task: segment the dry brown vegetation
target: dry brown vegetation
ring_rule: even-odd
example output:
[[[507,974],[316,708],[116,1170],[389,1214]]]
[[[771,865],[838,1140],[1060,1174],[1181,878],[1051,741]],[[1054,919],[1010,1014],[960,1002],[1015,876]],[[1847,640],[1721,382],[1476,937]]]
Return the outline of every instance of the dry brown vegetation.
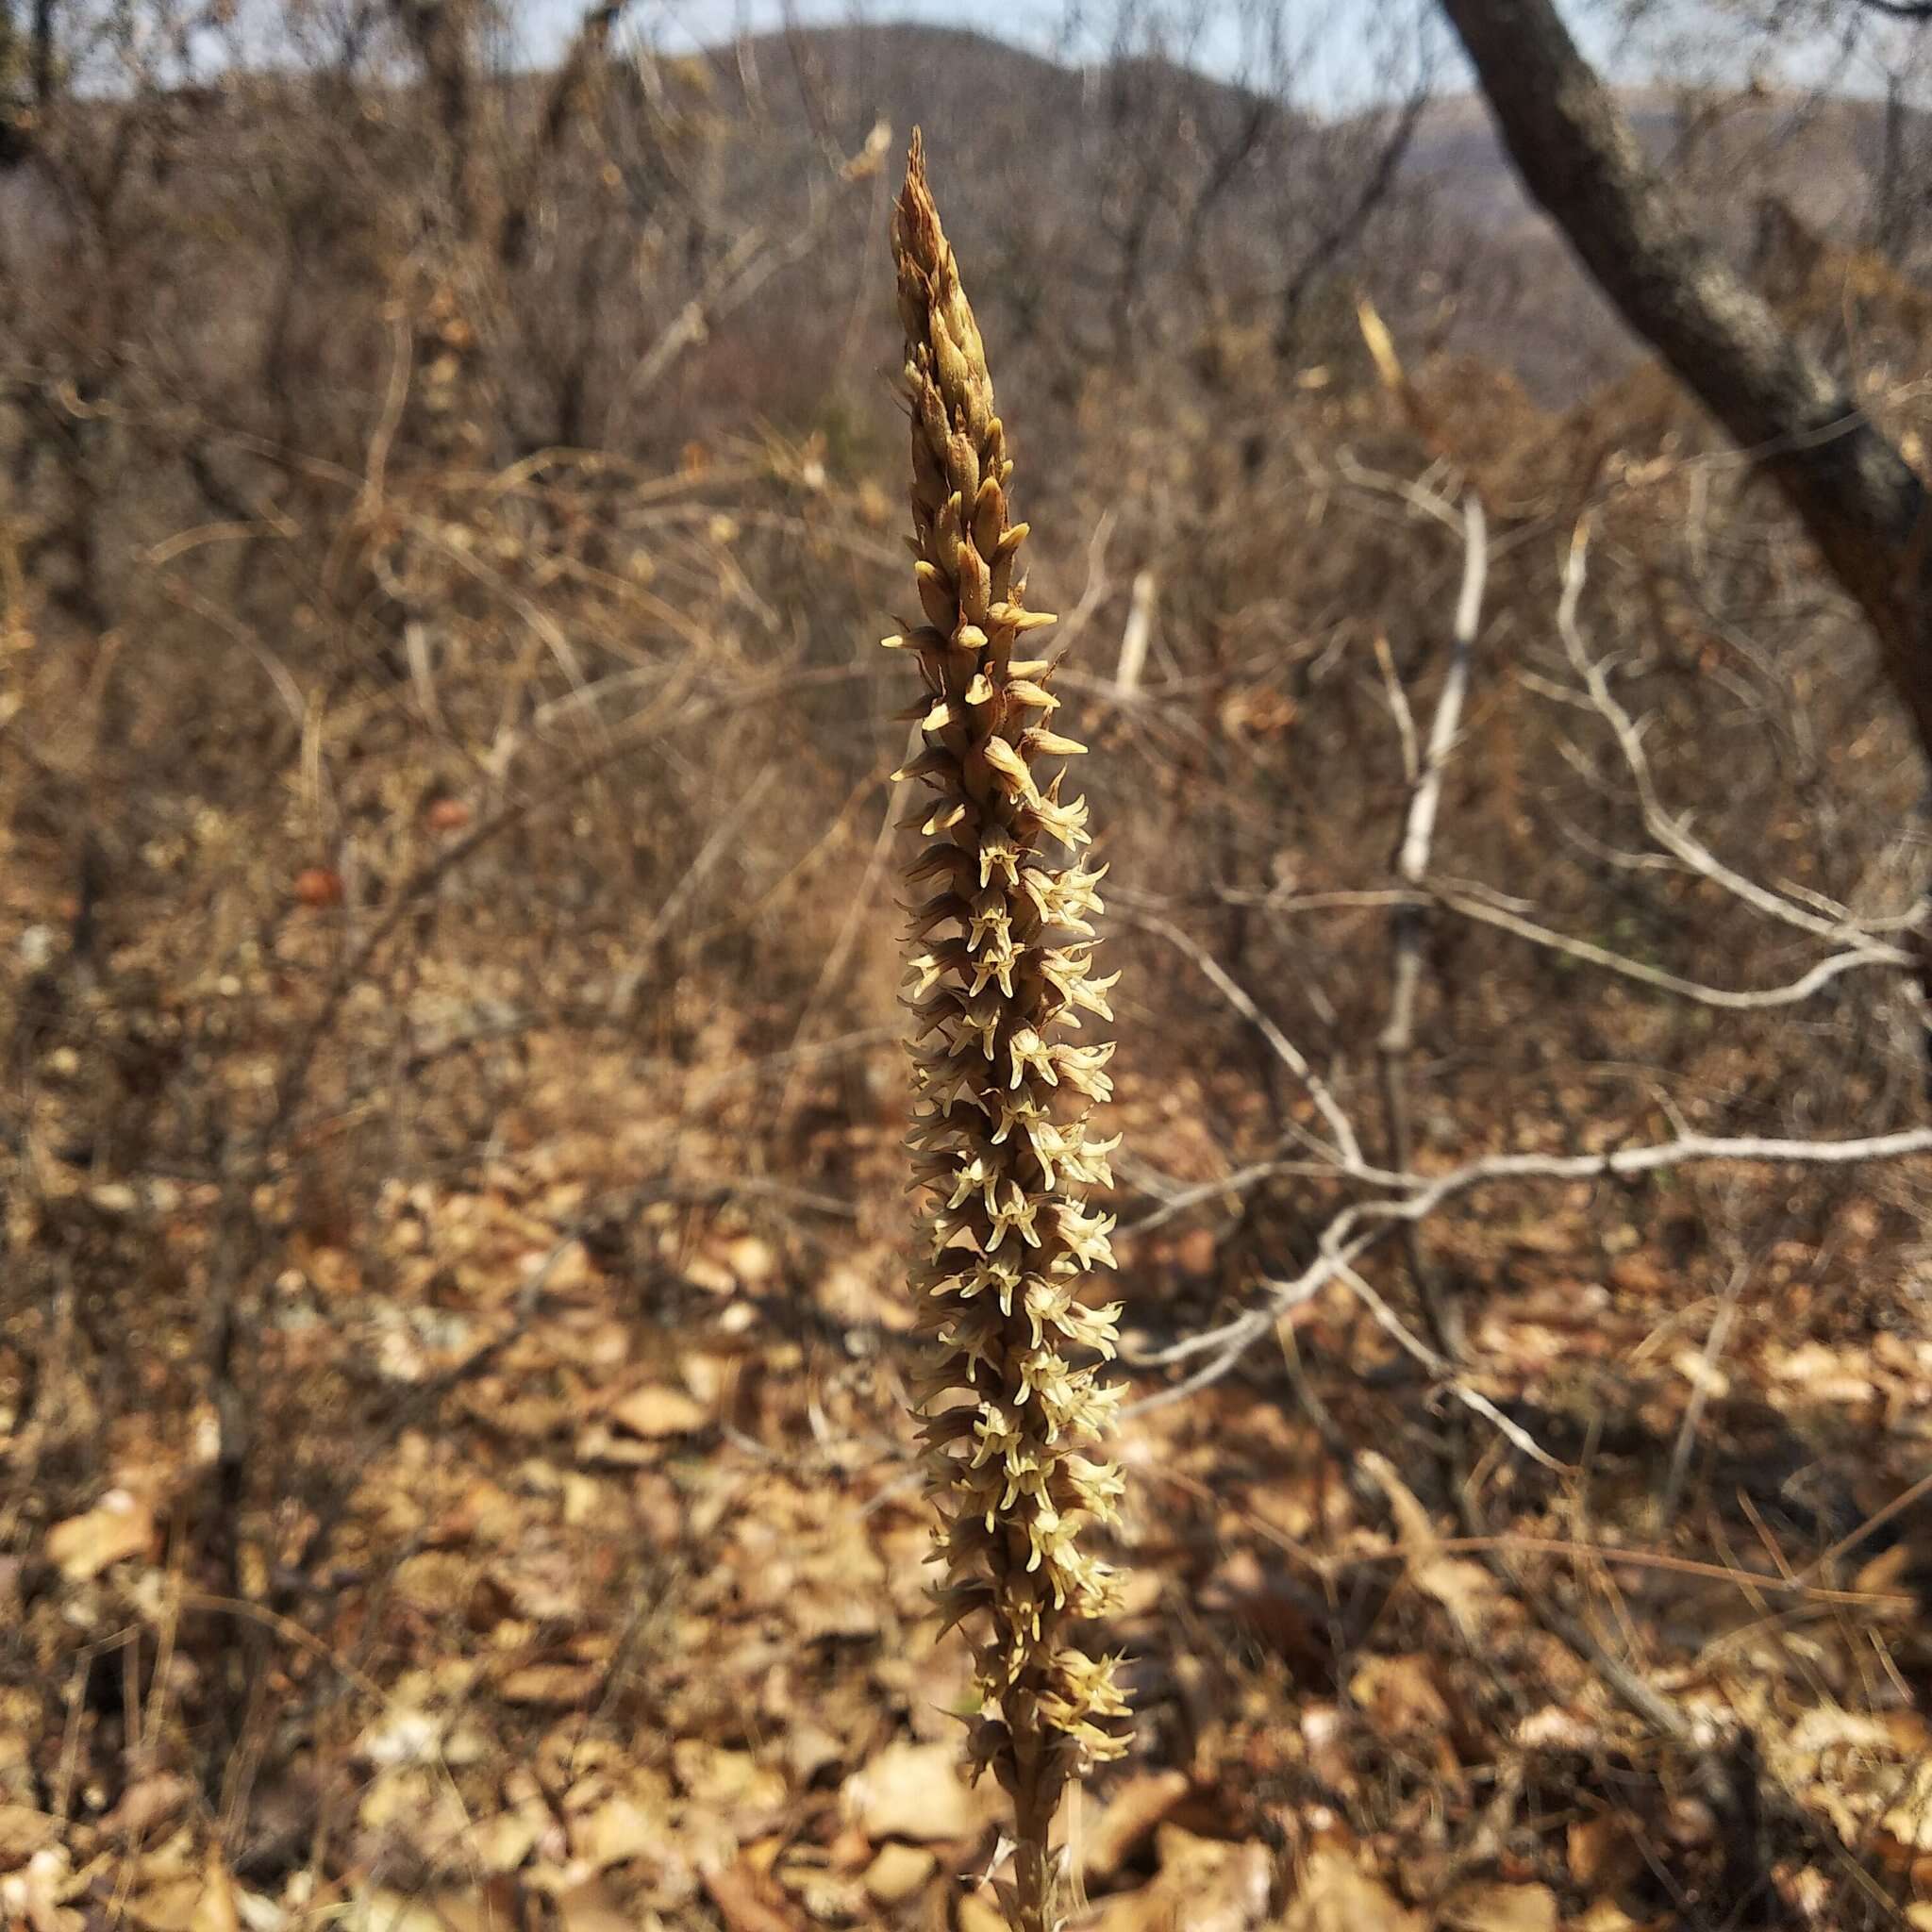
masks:
[[[1925,1477],[1931,1380],[1922,769],[1863,633],[1766,485],[1649,364],[1550,352],[1531,275],[1420,161],[1409,107],[1325,126],[1133,50],[1078,75],[969,37],[841,30],[660,60],[597,14],[558,75],[496,75],[479,16],[444,5],[289,9],[277,77],[170,64],[241,29],[222,12],[117,40],[65,10],[62,73],[9,131],[0,206],[0,1911],[43,1931],[207,1928],[912,1924],[987,1932],[993,1808],[957,1779],[971,1657],[932,1610],[913,1431],[895,895],[906,690],[875,643],[908,604],[886,223],[899,134],[923,118],[1018,450],[1037,601],[1060,612],[1062,722],[1080,739],[1112,922],[1127,1495],[1116,1536],[1136,1738],[1065,1824],[1092,1924],[1144,1928],[1874,1925],[1932,1920]],[[1707,211],[1907,453],[1923,458],[1932,302],[1897,264],[1716,183]]]

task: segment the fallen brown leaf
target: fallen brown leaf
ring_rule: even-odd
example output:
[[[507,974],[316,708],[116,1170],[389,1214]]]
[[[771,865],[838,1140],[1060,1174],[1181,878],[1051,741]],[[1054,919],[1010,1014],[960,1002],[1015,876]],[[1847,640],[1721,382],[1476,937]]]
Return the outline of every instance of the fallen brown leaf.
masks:
[[[86,1581],[116,1562],[146,1552],[155,1535],[155,1520],[148,1505],[129,1491],[115,1489],[108,1491],[92,1509],[51,1526],[46,1537],[46,1554],[69,1582]]]
[[[60,1832],[60,1821],[51,1814],[25,1805],[0,1803],[0,1868],[10,1868],[26,1862],[33,1853],[54,1841]]]
[[[1096,1924],[1094,1932],[1250,1932],[1266,1917],[1274,1863],[1263,1845],[1205,1839],[1169,1824],[1158,1829],[1159,1874],[1150,1885],[1107,1899]]]
[[[1568,1932],[1666,1932],[1671,1921],[1664,1918],[1649,1921],[1637,1921],[1612,1900],[1600,1900],[1593,1903],[1579,1915],[1568,1922]]]
[[[632,1794],[620,1792],[573,1823],[570,1835],[573,1851],[595,1871],[656,1854],[664,1846],[670,1826],[663,1814],[640,1804]]]
[[[1185,1772],[1171,1770],[1134,1775],[1124,1781],[1079,1848],[1081,1874],[1090,1882],[1105,1881],[1117,1874],[1184,1801],[1191,1786]]]
[[[1605,1812],[1571,1823],[1566,1835],[1567,1860],[1572,1877],[1580,1886],[1592,1890],[1614,1889],[1631,1875],[1643,1862],[1628,1818],[1615,1812]]]
[[[1279,1924],[1278,1932],[1424,1932],[1423,1916],[1405,1907],[1382,1883],[1361,1871],[1349,1857],[1338,1851],[1316,1850],[1307,1860],[1299,1890]]]
[[[117,1804],[98,1823],[104,1835],[142,1838],[168,1820],[194,1796],[195,1787],[188,1778],[176,1773],[157,1772],[128,1784]],[[0,1857],[4,1857],[5,1824],[0,1822]],[[0,1819],[8,1807],[0,1807]]]
[[[1480,1641],[1497,1622],[1503,1606],[1499,1586],[1482,1564],[1441,1553],[1440,1537],[1424,1506],[1405,1484],[1388,1458],[1374,1451],[1363,1454],[1360,1464],[1384,1491],[1396,1523],[1411,1583],[1444,1607],[1461,1633],[1472,1641]]]
[[[32,1857],[24,1868],[0,1875],[0,1923],[25,1927],[26,1932],[84,1932],[90,1921],[66,1903],[83,1889],[85,1881],[76,1880],[64,1847],[45,1847]]]
[[[893,1907],[922,1890],[938,1869],[938,1857],[928,1849],[892,1841],[882,1848],[864,1873],[863,1882],[869,1894],[880,1905]]]
[[[741,1861],[705,1872],[703,1885],[730,1932],[800,1932],[800,1922],[778,1900],[775,1889],[761,1881],[756,1873]]]
[[[613,1403],[608,1412],[610,1421],[628,1433],[647,1441],[658,1441],[698,1432],[713,1420],[708,1408],[682,1391],[660,1385],[644,1385]]]
[[[655,1913],[639,1914],[624,1907],[602,1877],[594,1877],[554,1894],[552,1900],[562,1932],[645,1932],[645,1928],[658,1923]],[[492,1932],[505,1932],[504,1922],[499,1918]]]
[[[594,1695],[602,1680],[603,1672],[591,1665],[558,1662],[525,1665],[508,1672],[498,1684],[498,1694],[508,1703],[546,1707],[575,1707]]]
[[[1451,1724],[1452,1713],[1438,1685],[1429,1659],[1420,1654],[1366,1657],[1350,1679],[1350,1695],[1368,1717],[1377,1735],[1403,1738],[1418,1735],[1439,1736]]]
[[[1008,1923],[1005,1915],[990,1897],[974,1891],[960,1895],[957,1907],[958,1932],[1009,1932]]]
[[[874,1841],[895,1838],[928,1843],[963,1840],[976,1835],[986,1815],[980,1802],[959,1778],[957,1752],[951,1745],[898,1742],[889,1747],[845,1781],[841,1796],[847,1813]]]
[[[179,1871],[135,1893],[128,1902],[128,1916],[146,1932],[239,1932],[241,1919],[234,1885],[217,1853],[210,1850],[200,1871]]]
[[[1441,1924],[1446,1932],[1557,1932],[1559,1918],[1556,1897],[1546,1887],[1532,1884],[1517,1885],[1495,1882],[1478,1882],[1457,1888],[1441,1906]]]

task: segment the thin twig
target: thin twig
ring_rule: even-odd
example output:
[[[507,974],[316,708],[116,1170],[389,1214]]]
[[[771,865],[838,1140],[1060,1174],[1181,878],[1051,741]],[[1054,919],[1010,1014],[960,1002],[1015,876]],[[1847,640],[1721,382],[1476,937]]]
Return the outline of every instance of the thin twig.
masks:
[[[1589,529],[1587,518],[1576,525],[1565,558],[1557,618],[1557,630],[1573,666],[1583,680],[1591,704],[1608,726],[1634,785],[1645,828],[1656,842],[1682,864],[1754,909],[1797,930],[1837,942],[1850,941],[1862,949],[1873,942],[1842,907],[1824,913],[1814,911],[1746,877],[1723,862],[1667,810],[1658,795],[1643,746],[1641,728],[1614,697],[1601,664],[1591,657],[1579,625],[1578,609],[1586,575]]]
[[[1574,939],[1470,894],[1438,886],[1429,894],[1433,903],[1461,918],[1506,931],[1540,946],[1697,1004],[1731,1010],[1757,1010],[1802,1003],[1848,972],[1875,967],[1907,971],[1915,963],[1904,949],[1888,944],[1869,943],[1827,957],[1787,984],[1762,989],[1730,989],[1700,983],[1582,940]]]
[[[1434,1177],[1363,1169],[1347,1176],[1357,1181],[1407,1191],[1400,1200],[1357,1202],[1340,1211],[1322,1233],[1317,1257],[1292,1278],[1263,1280],[1267,1301],[1217,1326],[1130,1358],[1136,1367],[1172,1366],[1205,1354],[1212,1358],[1179,1383],[1143,1397],[1123,1412],[1130,1415],[1181,1400],[1230,1374],[1249,1347],[1269,1333],[1279,1313],[1307,1302],[1390,1233],[1407,1224],[1420,1222],[1456,1197],[1482,1186],[1513,1181],[1566,1181],[1629,1177],[1692,1164],[1840,1165],[1932,1154],[1932,1126],[1853,1139],[1814,1141],[1681,1134],[1667,1141],[1578,1156],[1507,1154],[1480,1158]]]
[[[1241,1016],[1256,1028],[1271,1050],[1300,1082],[1335,1138],[1332,1146],[1291,1124],[1291,1129],[1302,1142],[1324,1157],[1335,1158],[1350,1173],[1366,1165],[1356,1129],[1326,1083],[1282,1031],[1200,943],[1175,924],[1155,913],[1120,905],[1119,916],[1168,941],[1186,956]]]
[[[1444,772],[1455,746],[1471,681],[1473,658],[1488,567],[1487,524],[1479,493],[1473,488],[1464,491],[1461,522],[1464,540],[1463,570],[1452,625],[1450,665],[1431,718],[1427,742],[1411,791],[1396,861],[1397,879],[1413,892],[1427,875],[1442,795]],[[1407,1075],[1413,1055],[1424,934],[1424,914],[1412,900],[1397,907],[1390,922],[1391,981],[1388,1018],[1376,1043],[1390,1163],[1406,1171],[1413,1158]],[[1404,1232],[1404,1245],[1414,1288],[1435,1346],[1445,1358],[1461,1354],[1460,1315],[1423,1251],[1419,1230],[1413,1223]]]
[[[1700,1365],[1680,1424],[1660,1504],[1660,1521],[1666,1529],[1674,1520],[1697,1431],[1709,1397],[1717,1364],[1730,1331],[1741,1291],[1750,1270],[1741,1262],[1733,1269],[1709,1328],[1700,1358]]]

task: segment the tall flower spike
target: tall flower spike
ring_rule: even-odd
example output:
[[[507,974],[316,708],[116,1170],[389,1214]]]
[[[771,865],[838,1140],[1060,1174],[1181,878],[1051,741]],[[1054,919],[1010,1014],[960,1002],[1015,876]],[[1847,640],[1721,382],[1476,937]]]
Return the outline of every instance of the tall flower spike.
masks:
[[[1018,557],[1027,527],[1010,521],[1008,461],[979,333],[927,186],[918,133],[891,226],[911,426],[913,552],[923,625],[887,641],[918,660],[924,750],[906,770],[938,795],[912,822],[941,837],[913,862],[915,951],[907,988],[914,1014],[914,1172],[927,1189],[915,1285],[924,1332],[937,1344],[921,1411],[941,1530],[944,1618],[973,1631],[981,1712],[970,1738],[974,1771],[991,1770],[1014,1806],[1015,1869],[1002,1897],[1017,1932],[1057,1932],[1060,1886],[1048,1831],[1069,1779],[1124,1751],[1127,1712],[1110,1660],[1080,1647],[1080,1626],[1112,1607],[1117,1586],[1082,1526],[1114,1519],[1119,1470],[1082,1454],[1104,1435],[1119,1392],[1099,1373],[1114,1350],[1118,1307],[1089,1297],[1093,1270],[1110,1266],[1109,1218],[1083,1206],[1083,1187],[1110,1185],[1107,1142],[1089,1133],[1088,1113],[1107,1094],[1106,1047],[1061,1038],[1086,1013],[1107,1017],[1106,980],[1088,978],[1097,877],[1058,856],[1086,839],[1084,801],[1059,799],[1061,775],[1035,770],[1084,749],[1051,728],[1050,665],[1015,646],[1052,617],[1025,609]]]

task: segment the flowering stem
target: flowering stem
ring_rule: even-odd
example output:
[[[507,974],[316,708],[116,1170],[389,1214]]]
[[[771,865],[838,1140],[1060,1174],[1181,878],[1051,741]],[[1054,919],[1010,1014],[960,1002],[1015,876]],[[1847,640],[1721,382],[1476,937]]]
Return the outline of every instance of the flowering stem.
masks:
[[[1050,1828],[1068,1779],[1124,1751],[1126,1707],[1111,1660],[1073,1643],[1074,1625],[1108,1612],[1118,1591],[1112,1572],[1080,1540],[1088,1523],[1114,1521],[1120,1472],[1081,1453],[1105,1435],[1121,1391],[1100,1374],[1116,1349],[1118,1305],[1094,1306],[1085,1294],[1094,1272],[1111,1266],[1110,1218],[1086,1206],[1087,1190],[1110,1185],[1109,1141],[1092,1137],[1088,1116],[1109,1093],[1109,1046],[1067,1041],[1084,1012],[1110,1020],[1107,988],[1091,971],[1100,874],[1058,858],[1088,843],[1086,801],[1062,798],[1063,764],[1042,786],[1035,766],[1085,750],[1053,729],[1052,663],[1019,654],[1051,617],[1026,609],[1017,561],[1027,527],[1009,519],[1009,461],[978,331],[930,195],[916,133],[892,229],[911,430],[914,570],[924,624],[885,641],[915,658],[925,693],[915,709],[924,748],[906,770],[934,794],[909,820],[929,840],[910,868],[913,955],[908,964],[916,1103],[909,1142],[927,1196],[915,1281],[923,1330],[938,1346],[919,1392],[928,1471],[941,1517],[945,1622],[973,1628],[980,1711],[969,1742],[975,1772],[991,1769],[1013,1803],[1017,1850],[1004,1902],[1018,1932],[1054,1932],[1060,1919]]]

